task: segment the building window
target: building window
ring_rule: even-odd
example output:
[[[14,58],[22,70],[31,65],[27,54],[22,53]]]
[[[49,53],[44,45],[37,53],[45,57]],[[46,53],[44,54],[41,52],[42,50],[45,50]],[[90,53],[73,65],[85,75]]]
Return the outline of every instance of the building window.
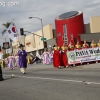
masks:
[[[67,44],[68,44],[68,40],[67,31],[66,23],[64,26],[63,24],[63,30],[64,36],[63,34],[64,43]]]

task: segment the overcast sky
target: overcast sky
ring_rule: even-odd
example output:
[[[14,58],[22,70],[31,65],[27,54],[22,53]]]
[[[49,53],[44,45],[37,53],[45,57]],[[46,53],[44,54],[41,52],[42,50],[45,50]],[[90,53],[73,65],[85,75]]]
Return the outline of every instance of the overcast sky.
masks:
[[[55,28],[54,20],[55,18],[56,17],[66,12],[73,11],[83,11],[84,19],[84,23],[89,23],[89,20],[90,16],[100,16],[100,0],[10,0],[0,0],[0,33],[4,30],[4,26],[3,28],[2,24],[8,22],[12,22],[12,19],[14,19],[14,21],[17,27],[18,31],[19,31],[20,28],[24,28],[24,30],[32,32],[33,31],[37,31],[41,29],[41,25],[40,20],[36,19],[29,19],[30,16],[37,17],[43,19],[43,25],[52,24],[53,28]],[[13,5],[16,2],[18,2],[18,5],[9,6],[8,2],[13,2]]]

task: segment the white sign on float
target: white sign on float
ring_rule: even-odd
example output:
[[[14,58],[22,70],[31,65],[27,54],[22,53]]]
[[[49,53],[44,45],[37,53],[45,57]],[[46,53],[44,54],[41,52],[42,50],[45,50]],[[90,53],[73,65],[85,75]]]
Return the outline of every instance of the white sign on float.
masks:
[[[68,62],[70,64],[74,64],[87,62],[96,61],[100,60],[100,48],[96,47],[97,48],[90,48],[78,50],[70,51],[67,52]]]

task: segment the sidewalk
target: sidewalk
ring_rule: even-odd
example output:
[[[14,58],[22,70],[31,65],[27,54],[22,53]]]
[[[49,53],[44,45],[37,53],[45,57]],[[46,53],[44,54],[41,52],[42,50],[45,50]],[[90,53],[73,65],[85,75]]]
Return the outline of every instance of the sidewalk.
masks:
[[[39,64],[35,64],[29,65],[30,68],[41,69],[39,68],[43,69],[54,68],[52,64],[48,65],[47,65],[40,63]],[[77,68],[100,68],[100,63],[93,63],[95,64],[84,65],[74,66]]]
[[[78,68],[100,68],[100,63],[96,63],[92,64],[89,64],[76,66]]]

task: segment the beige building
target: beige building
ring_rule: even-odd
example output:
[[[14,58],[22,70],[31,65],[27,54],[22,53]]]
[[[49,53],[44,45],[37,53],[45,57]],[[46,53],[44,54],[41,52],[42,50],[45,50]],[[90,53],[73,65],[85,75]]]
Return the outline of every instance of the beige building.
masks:
[[[44,44],[43,44],[43,41],[41,41],[41,39],[43,35],[42,35],[42,30],[40,30],[29,35],[28,35],[25,37],[25,47],[27,52],[36,51],[36,50],[44,49]],[[52,25],[51,24],[49,24],[43,27],[43,34],[44,34],[44,38],[46,38],[46,40],[48,40],[53,38],[53,33],[52,33]],[[36,35],[34,35],[35,33]],[[39,35],[38,37],[37,35]],[[41,37],[40,37],[41,36]]]
[[[96,33],[100,32],[100,16],[93,16],[91,17],[90,18],[90,27],[91,33]]]
[[[94,39],[97,44],[98,40],[99,38],[100,40],[100,16],[94,16],[90,17],[90,23],[89,24],[85,24],[85,34],[80,34],[81,40],[82,41],[84,41],[85,38],[87,41],[87,42],[91,43],[92,39]]]
[[[17,53],[18,49],[18,42],[16,41],[17,42],[12,42],[13,54]]]
[[[19,48],[18,47],[18,41],[14,41],[16,42],[12,42],[13,53],[15,54],[15,52],[16,54]],[[25,45],[25,36],[21,36],[20,41],[21,44]]]

